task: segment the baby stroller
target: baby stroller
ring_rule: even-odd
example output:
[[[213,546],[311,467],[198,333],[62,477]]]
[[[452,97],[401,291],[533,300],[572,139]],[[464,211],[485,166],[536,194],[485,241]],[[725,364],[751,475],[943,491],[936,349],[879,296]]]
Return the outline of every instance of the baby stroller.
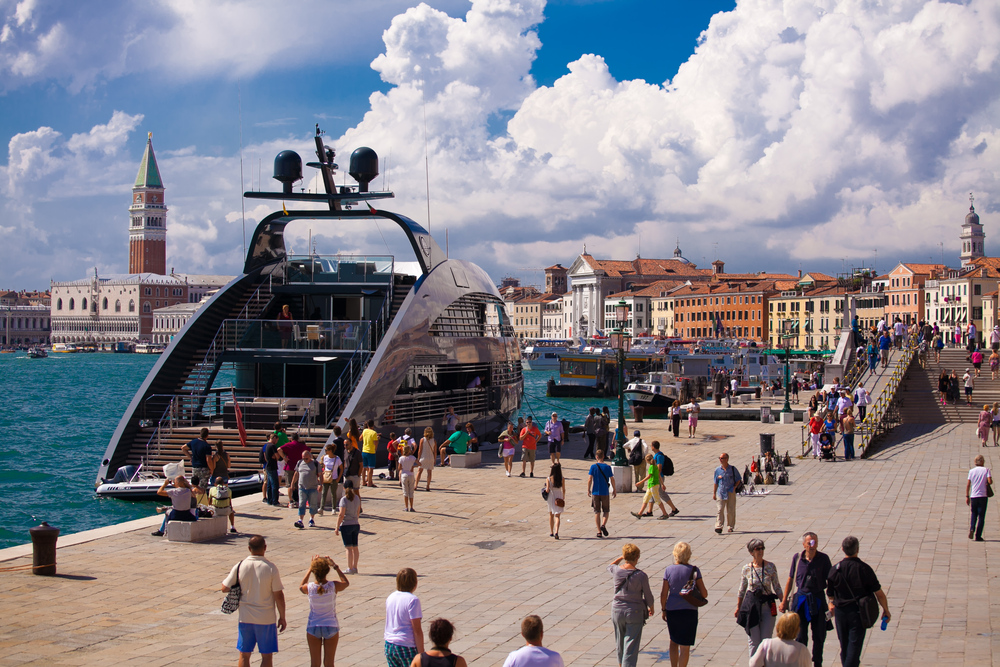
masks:
[[[824,432],[820,434],[820,459],[823,460],[836,461],[836,455],[835,451],[836,445],[834,435],[829,432]]]

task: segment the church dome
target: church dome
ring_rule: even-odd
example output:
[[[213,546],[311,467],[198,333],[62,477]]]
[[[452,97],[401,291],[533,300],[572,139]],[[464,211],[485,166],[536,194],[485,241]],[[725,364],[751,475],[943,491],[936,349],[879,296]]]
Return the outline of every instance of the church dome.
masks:
[[[965,224],[973,224],[977,225],[980,224],[980,219],[977,213],[976,213],[973,205],[970,205],[969,213],[967,215],[965,219]]]
[[[688,265],[692,263],[682,256],[682,252],[679,246],[679,238],[677,244],[673,253],[673,259]]]

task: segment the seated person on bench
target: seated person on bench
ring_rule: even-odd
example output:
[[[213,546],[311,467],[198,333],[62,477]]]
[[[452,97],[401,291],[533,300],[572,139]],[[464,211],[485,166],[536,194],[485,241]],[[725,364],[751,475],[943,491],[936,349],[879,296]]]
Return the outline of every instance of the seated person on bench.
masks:
[[[442,465],[445,465],[444,461],[445,455],[456,454],[465,454],[471,449],[477,452],[478,442],[478,438],[474,430],[472,422],[466,424],[465,431],[458,430],[454,433],[444,442],[440,448],[440,454],[442,461]]]
[[[159,530],[153,532],[152,536],[163,536],[168,521],[197,521],[197,511],[192,509],[192,494],[190,485],[184,476],[180,475],[173,480],[166,479],[158,490],[157,494],[171,499],[172,507],[166,515]],[[173,488],[166,488],[173,483]]]

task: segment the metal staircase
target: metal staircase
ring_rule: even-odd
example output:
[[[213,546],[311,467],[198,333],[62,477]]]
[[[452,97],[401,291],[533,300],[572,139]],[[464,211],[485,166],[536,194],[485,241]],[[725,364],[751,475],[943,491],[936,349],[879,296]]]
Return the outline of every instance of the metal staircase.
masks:
[[[230,316],[223,321],[211,343],[203,353],[202,360],[191,364],[177,392],[192,395],[204,395],[211,386],[219,370],[221,354],[228,348],[235,345],[235,328],[225,326],[226,322],[232,320],[255,320],[265,309],[272,298],[270,280],[266,280],[259,285],[256,290],[239,301],[230,312]],[[196,357],[203,350],[198,350]]]

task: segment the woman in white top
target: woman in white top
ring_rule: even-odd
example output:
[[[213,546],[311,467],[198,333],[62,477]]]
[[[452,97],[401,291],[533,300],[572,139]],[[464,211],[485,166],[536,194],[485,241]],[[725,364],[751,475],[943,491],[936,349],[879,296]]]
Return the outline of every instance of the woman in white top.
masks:
[[[550,518],[550,536],[559,539],[558,535],[561,517],[565,507],[565,479],[562,473],[561,464],[556,463],[551,466],[550,475],[546,481],[545,489],[548,493],[547,501]]]
[[[342,460],[335,454],[336,448],[331,444],[326,446],[324,455],[322,459],[323,470],[321,478],[322,489],[318,515],[323,516],[327,503],[327,498],[330,498],[330,504],[331,508],[335,507],[339,501],[337,497],[338,486],[342,470]]]
[[[776,625],[776,631],[777,637],[764,639],[756,651],[751,656],[749,663],[750,667],[810,667],[812,662],[809,650],[806,646],[796,641],[800,623],[799,614],[792,612],[787,612],[778,619]]]
[[[315,555],[312,559],[310,566],[302,580],[300,591],[308,596],[310,608],[307,624],[307,641],[310,653],[311,667],[320,667],[322,661],[326,667],[333,667],[339,638],[339,622],[336,615],[336,595],[350,585],[345,575],[331,557]],[[338,574],[340,582],[328,582],[327,577],[331,568]],[[309,582],[310,576],[314,576],[316,581]]]
[[[408,444],[403,447],[402,454],[398,462],[400,474],[400,479],[404,497],[404,511],[413,512],[413,504],[415,485],[415,481],[414,468],[417,461],[413,454],[412,446]]]
[[[419,485],[421,475],[425,470],[427,474],[426,487],[426,491],[430,492],[430,486],[437,448],[432,427],[427,427],[424,431],[424,437],[419,441],[417,457],[419,464],[417,471],[415,482],[415,486]]]

